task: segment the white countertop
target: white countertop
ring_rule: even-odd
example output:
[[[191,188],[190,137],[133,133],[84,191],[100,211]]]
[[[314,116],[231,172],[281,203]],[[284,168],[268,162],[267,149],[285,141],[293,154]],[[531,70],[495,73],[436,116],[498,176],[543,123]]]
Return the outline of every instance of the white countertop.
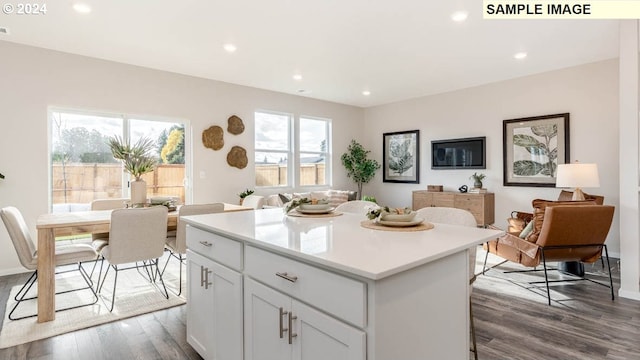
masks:
[[[373,280],[378,280],[409,269],[444,257],[500,236],[504,232],[495,230],[439,224],[429,230],[410,232],[385,231],[363,228],[359,223],[367,218],[363,215],[345,213],[337,217],[308,218],[285,216],[281,208],[190,216],[180,219],[196,227],[301,260]]]

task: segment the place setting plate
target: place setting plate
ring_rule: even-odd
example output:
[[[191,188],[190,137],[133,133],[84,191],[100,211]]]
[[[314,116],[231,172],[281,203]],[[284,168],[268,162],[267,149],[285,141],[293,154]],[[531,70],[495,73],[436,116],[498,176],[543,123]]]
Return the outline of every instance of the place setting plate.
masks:
[[[398,221],[382,220],[378,220],[377,223],[384,226],[397,227],[409,227],[418,225],[424,222],[424,220],[425,219],[417,217],[409,221]]]

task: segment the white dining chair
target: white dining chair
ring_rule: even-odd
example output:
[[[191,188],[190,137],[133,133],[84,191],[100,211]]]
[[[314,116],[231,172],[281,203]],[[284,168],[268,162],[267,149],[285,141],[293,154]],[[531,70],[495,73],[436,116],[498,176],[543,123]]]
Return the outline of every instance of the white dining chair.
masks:
[[[264,205],[264,197],[259,195],[250,195],[246,197],[245,197],[242,203],[242,206],[254,208],[252,209],[262,209]]]
[[[113,210],[111,217],[111,223],[109,235],[109,242],[100,252],[103,258],[98,279],[98,292],[101,292],[108,275],[109,269],[112,268],[115,272],[110,311],[113,311],[117,284],[117,275],[118,271],[141,268],[137,262],[141,262],[150,282],[160,281],[163,289],[158,288],[168,300],[168,293],[159,268],[159,258],[163,255],[167,234],[167,217],[168,209],[164,206],[156,206],[151,208],[119,209]],[[102,271],[105,260],[109,263],[102,278]],[[135,266],[124,267],[124,265],[134,263]]]
[[[92,211],[107,210],[121,209],[126,207],[126,202],[130,200],[126,198],[110,198],[106,199],[99,199],[93,200],[90,204],[90,208]],[[99,253],[101,249],[108,244],[109,233],[99,233],[95,234],[92,234],[92,245]]]
[[[360,200],[351,200],[353,201],[348,201],[341,204],[336,207],[335,211],[339,212],[348,213],[355,213],[365,215],[370,210],[375,208],[379,208],[378,204],[370,201]]]
[[[32,314],[15,317],[13,315],[20,304],[24,301],[36,299],[37,296],[25,297],[37,279],[37,267],[38,257],[36,248],[23,217],[19,210],[14,207],[6,207],[0,210],[0,216],[4,223],[18,256],[19,261],[24,268],[34,271],[14,297],[16,303],[10,311],[8,317],[11,320],[17,320],[35,316],[38,314]],[[67,265],[76,264],[79,268],[65,271],[56,271],[56,274],[65,273],[71,271],[79,271],[87,286],[79,288],[57,292],[56,295],[76,291],[90,289],[93,295],[93,300],[89,302],[57,309],[56,312],[96,304],[98,297],[92,286],[93,284],[89,276],[81,266],[81,262],[88,261],[92,261],[97,259],[97,253],[89,244],[71,244],[67,245],[55,246],[55,267]]]
[[[416,217],[422,217],[426,222],[466,226],[473,227],[477,227],[477,222],[474,216],[469,211],[461,209],[445,207],[425,207],[417,211]],[[472,285],[476,278],[475,272],[477,245],[469,249],[469,263],[468,267],[469,275],[469,294],[470,296],[473,289]],[[469,298],[470,319],[472,347],[475,359],[478,360],[477,352],[475,330],[473,319],[473,314],[472,310],[471,299]]]
[[[183,216],[197,215],[215,213],[219,213],[224,211],[224,203],[213,203],[211,204],[202,204],[182,205],[178,210],[178,219],[176,232],[172,234],[168,234],[165,246],[170,252],[162,271],[163,275],[171,258],[176,258],[179,262],[179,289],[176,295],[180,296],[182,289],[182,270],[183,264],[186,259],[186,252],[187,248],[186,241],[186,223],[179,220]]]

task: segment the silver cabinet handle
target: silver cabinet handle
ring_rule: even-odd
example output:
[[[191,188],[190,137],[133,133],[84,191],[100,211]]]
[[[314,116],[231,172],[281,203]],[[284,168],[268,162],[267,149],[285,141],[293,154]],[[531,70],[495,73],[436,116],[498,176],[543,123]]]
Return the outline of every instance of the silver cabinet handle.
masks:
[[[275,275],[284,279],[291,282],[296,282],[298,278],[297,276],[288,274],[287,272],[276,272],[276,274]]]
[[[209,274],[213,273],[212,272],[212,270],[209,270],[207,267],[205,270],[205,282],[204,284],[205,290],[209,288],[212,284],[213,283],[209,281]]]
[[[211,247],[213,244],[209,242],[205,241],[200,241],[199,243],[204,246],[209,247]]]
[[[294,333],[293,330],[293,320],[297,319],[297,316],[294,316],[292,311],[289,313],[288,326],[289,324],[288,344],[292,344],[292,341],[294,337],[297,337],[297,333]]]
[[[210,270],[201,265],[201,287],[204,286],[206,290],[207,289],[209,288],[207,287],[213,284],[210,282],[209,281],[209,274],[213,273],[212,272],[212,270]]]
[[[288,329],[286,328],[284,328],[284,324],[283,317],[286,316],[287,316],[288,312],[284,311],[282,307],[280,307],[279,310],[279,337],[282,339],[284,336],[284,332],[288,331]]]

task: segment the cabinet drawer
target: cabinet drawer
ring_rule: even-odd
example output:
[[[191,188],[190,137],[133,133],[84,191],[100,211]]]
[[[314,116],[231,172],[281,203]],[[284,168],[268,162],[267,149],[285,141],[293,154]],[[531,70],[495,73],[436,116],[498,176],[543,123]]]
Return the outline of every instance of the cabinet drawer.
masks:
[[[225,265],[238,270],[242,270],[242,245],[240,242],[187,225],[187,234],[186,236],[187,248],[206,257]]]
[[[479,197],[475,197],[462,195],[460,196],[456,196],[455,201],[455,208],[467,210],[473,213],[478,212],[476,213],[481,213],[483,210],[483,202],[484,204],[483,198]]]
[[[301,300],[341,319],[362,328],[366,327],[366,284],[349,278],[266,251],[249,246],[245,246],[245,274],[297,299]],[[281,276],[290,277],[290,281]]]
[[[432,206],[439,207],[454,207],[454,201],[455,197],[454,194],[444,193],[434,193],[432,202],[433,200]]]

